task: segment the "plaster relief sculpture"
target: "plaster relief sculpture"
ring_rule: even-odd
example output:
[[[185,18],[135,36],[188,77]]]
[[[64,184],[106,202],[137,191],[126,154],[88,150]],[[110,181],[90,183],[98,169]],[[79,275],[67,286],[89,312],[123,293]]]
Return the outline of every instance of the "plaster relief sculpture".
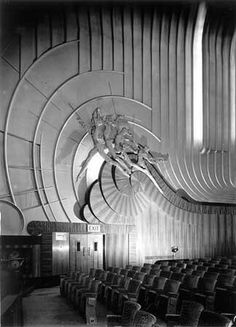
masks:
[[[101,108],[96,108],[92,114],[90,125],[88,127],[79,116],[78,120],[81,126],[86,129],[92,138],[94,146],[93,147],[82,164],[80,172],[77,177],[77,181],[80,178],[86,169],[90,160],[97,151],[106,162],[117,167],[119,169],[126,175],[129,177],[134,170],[140,170],[148,173],[148,169],[146,165],[147,160],[151,164],[156,165],[158,161],[163,161],[168,159],[168,154],[164,154],[158,153],[158,155],[154,157],[147,145],[143,146],[135,142],[134,134],[128,121],[124,115],[115,114],[109,115],[101,115]],[[130,155],[136,155],[136,160],[132,159]]]

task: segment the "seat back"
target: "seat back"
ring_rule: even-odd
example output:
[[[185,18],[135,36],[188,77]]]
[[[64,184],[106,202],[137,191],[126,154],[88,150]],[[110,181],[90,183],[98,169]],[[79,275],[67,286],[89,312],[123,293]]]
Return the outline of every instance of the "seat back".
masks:
[[[190,268],[184,268],[186,269],[182,269],[181,272],[182,273],[183,273],[187,275],[191,275],[192,274],[194,270]]]
[[[136,271],[140,271],[141,270],[141,266],[135,265],[133,267],[132,265],[132,270]]]
[[[141,272],[145,273],[149,273],[151,269],[151,267],[142,267],[140,271]]]
[[[113,272],[113,273],[118,274],[120,274],[121,270],[121,268],[119,267],[114,267]]]
[[[199,266],[198,265],[197,270],[201,270],[208,271],[209,268],[206,266]]]
[[[152,264],[150,263],[145,263],[144,262],[143,267],[150,268],[151,269],[152,268]]]
[[[167,280],[167,278],[165,277],[155,277],[154,279],[152,288],[155,289],[163,289],[165,284]]]
[[[226,317],[218,313],[210,311],[204,310],[203,312],[202,310],[199,320],[198,327],[204,327],[206,326],[211,327],[215,326],[220,327],[228,327],[232,326],[232,322]]]
[[[163,289],[165,293],[177,293],[180,286],[181,282],[176,280],[168,279],[165,284],[164,289]]]
[[[204,278],[200,278],[198,285],[198,289],[202,291],[206,291],[213,292],[215,288],[216,282],[218,282],[214,279],[209,278],[205,278],[205,275]]]
[[[94,277],[95,275],[96,269],[94,268],[90,268],[89,275],[89,277]]]
[[[128,277],[133,278],[136,272],[135,270],[129,270],[127,276]]]
[[[204,276],[206,272],[204,271],[198,270],[194,270],[192,273],[192,275],[195,275],[201,277],[201,278],[204,277]]]
[[[130,282],[132,279],[129,277],[124,277],[122,281],[121,282],[121,286],[119,287],[123,288],[128,289]]]
[[[156,317],[150,313],[142,310],[138,310],[140,311],[137,311],[134,317],[133,326],[138,327],[152,327],[156,322]]]
[[[225,287],[230,286],[230,287],[234,285],[235,279],[236,277],[235,276],[223,275],[222,274],[220,275],[219,276],[217,280],[216,287]]]
[[[177,263],[177,267],[182,268],[180,269],[185,269],[187,265],[187,263],[179,262]]]
[[[227,269],[228,268],[228,264],[223,264],[219,263],[221,264],[216,264],[215,267],[221,269]]]
[[[120,286],[122,279],[123,278],[125,278],[123,276],[116,274],[115,274],[112,284],[112,285],[116,285]]]
[[[132,322],[133,324],[134,317],[137,312],[137,311],[141,309],[141,305],[139,303],[131,301],[125,301],[121,318],[121,325],[124,326],[131,326]]]
[[[235,314],[236,310],[236,291],[232,290],[229,290],[221,288],[216,288],[215,303],[214,311],[221,312],[231,313]]]
[[[119,274],[125,276],[126,277],[129,271],[128,269],[121,269]]]
[[[136,272],[134,276],[133,275],[133,279],[144,281],[143,280],[146,274],[146,272]]]
[[[172,267],[163,265],[160,267],[161,271],[170,271],[171,268]]]
[[[193,271],[196,270],[197,270],[198,265],[196,264],[187,264],[187,267],[185,267],[193,270]]]
[[[116,274],[112,272],[108,272],[107,276],[106,277],[106,281],[104,282],[109,283],[113,283],[114,278],[116,275]]]
[[[129,293],[137,293],[140,286],[142,282],[143,281],[132,279],[131,278],[127,291]]]
[[[101,269],[96,269],[94,276],[95,279],[101,279],[104,274],[104,271]]]
[[[181,273],[182,268],[180,267],[176,267],[178,266],[174,267],[171,267],[171,271],[177,273]]]
[[[95,280],[92,280],[89,290],[89,292],[93,293],[97,293],[99,285],[102,283],[101,281],[97,280],[93,279]]]
[[[143,285],[148,286],[154,285],[153,284],[153,280],[154,282],[155,275],[146,274],[143,281]]]
[[[171,279],[173,280],[177,280],[182,282],[185,276],[185,274],[181,273],[173,272],[172,276],[171,274]]]
[[[86,288],[90,289],[92,282],[94,279],[95,278],[92,278],[88,276],[87,276],[84,281],[83,287],[84,286]]]
[[[160,275],[161,270],[158,268],[152,268],[150,272],[151,275],[161,276]]]
[[[229,269],[225,269],[221,270],[220,268],[219,273],[221,274],[230,276],[234,276],[235,274],[236,269],[228,268]]]
[[[183,301],[182,303],[180,315],[180,320],[178,321],[178,325],[182,326],[186,326],[197,327],[198,325],[198,323],[201,313],[204,309],[203,305],[199,304],[201,303],[190,301]]]
[[[219,276],[219,273],[217,272],[207,272],[209,271],[205,272],[204,277],[205,278],[209,278],[217,280]]]
[[[183,282],[181,286],[181,288],[188,289],[192,289],[197,288],[198,283],[199,279],[199,276],[191,275],[186,275],[184,278]]]
[[[160,274],[161,277],[171,278],[172,274],[172,271],[161,271]]]

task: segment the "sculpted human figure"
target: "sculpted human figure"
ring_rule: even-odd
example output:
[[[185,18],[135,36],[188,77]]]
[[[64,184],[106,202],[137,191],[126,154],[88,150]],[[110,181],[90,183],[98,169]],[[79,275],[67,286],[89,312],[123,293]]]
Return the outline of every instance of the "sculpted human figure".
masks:
[[[141,146],[135,141],[133,133],[132,133],[128,122],[124,115],[117,115],[117,114],[102,116],[100,108],[96,108],[93,113],[89,127],[79,118],[78,120],[83,128],[87,127],[87,130],[90,134],[93,140],[94,146],[90,151],[87,157],[82,163],[80,172],[77,179],[81,176],[87,167],[90,160],[97,151],[105,161],[117,167],[125,174],[129,176],[135,169],[147,170],[146,161],[147,161],[151,164],[156,165],[159,160],[167,160],[168,156],[160,153],[153,157],[148,146]],[[129,154],[137,154],[137,162],[135,163],[130,159]]]

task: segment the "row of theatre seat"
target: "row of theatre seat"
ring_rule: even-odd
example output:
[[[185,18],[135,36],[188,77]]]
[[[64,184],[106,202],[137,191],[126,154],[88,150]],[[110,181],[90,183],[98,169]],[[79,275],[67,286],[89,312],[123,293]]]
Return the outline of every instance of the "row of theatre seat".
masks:
[[[142,266],[134,266],[128,265],[124,268],[116,267],[108,267],[106,271],[99,269],[91,269],[88,275],[81,272],[74,272],[61,278],[60,287],[61,295],[65,296],[68,302],[84,315],[87,299],[92,297],[104,304],[117,315],[126,319],[131,306],[136,312],[128,325],[135,325],[135,316],[146,322],[142,326],[147,326],[150,319],[150,326],[180,325],[199,326],[229,326],[235,323],[236,305],[236,259],[232,258],[203,258],[205,259],[160,261],[153,264],[146,263]],[[109,326],[113,325],[114,317],[108,316],[107,321]],[[119,326],[127,324],[119,322]],[[141,313],[145,318],[140,318]],[[178,323],[176,319],[181,319]]]

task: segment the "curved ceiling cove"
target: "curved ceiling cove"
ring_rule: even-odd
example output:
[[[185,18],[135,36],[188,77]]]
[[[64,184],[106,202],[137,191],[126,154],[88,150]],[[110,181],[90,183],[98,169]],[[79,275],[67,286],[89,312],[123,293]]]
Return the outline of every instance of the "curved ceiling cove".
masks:
[[[154,152],[169,153],[168,161],[158,162],[158,170],[173,191],[182,190],[196,202],[236,204],[235,91],[235,22],[228,28],[225,18],[217,20],[219,13],[212,13],[211,4],[206,9],[206,17],[202,35],[203,67],[203,133],[202,148],[196,145],[193,138],[193,68],[194,63],[193,52],[197,7],[182,3],[177,6],[159,3],[148,6],[89,6],[78,4],[73,7],[65,4],[57,10],[61,13],[56,15],[41,4],[40,11],[16,7],[19,19],[11,22],[11,31],[3,34],[1,65],[4,82],[1,86],[1,91],[4,96],[1,107],[0,136],[2,157],[0,199],[11,203],[22,212],[23,225],[18,225],[22,233],[26,233],[25,226],[32,220],[55,222],[92,222],[101,221],[107,223],[121,222],[132,223],[133,217],[151,201],[159,199],[153,188],[154,183],[139,171],[128,181],[118,171],[105,164],[93,181],[87,173],[83,179],[77,180],[81,165],[93,145],[91,137],[79,123],[80,118],[88,125],[95,108],[99,107],[104,115],[118,113],[126,117],[138,143],[149,147]],[[219,21],[214,28],[214,20]]]

